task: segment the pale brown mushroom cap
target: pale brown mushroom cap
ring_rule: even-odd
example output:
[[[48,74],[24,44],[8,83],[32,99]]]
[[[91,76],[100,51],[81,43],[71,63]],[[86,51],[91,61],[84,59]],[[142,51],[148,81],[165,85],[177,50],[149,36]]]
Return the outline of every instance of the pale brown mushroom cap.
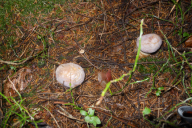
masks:
[[[156,34],[145,34],[147,35],[143,35],[141,38],[141,51],[145,53],[153,53],[157,51],[161,46],[162,45],[162,41],[161,37]],[[137,46],[138,48],[139,46],[139,37],[138,37],[136,42]]]
[[[76,64],[72,63],[68,63],[64,64],[61,64],[56,70],[56,78],[59,83],[62,84],[67,87],[70,87],[70,82],[71,84],[71,86],[72,88],[77,86],[81,84],[84,80],[85,76],[85,73],[82,67]]]

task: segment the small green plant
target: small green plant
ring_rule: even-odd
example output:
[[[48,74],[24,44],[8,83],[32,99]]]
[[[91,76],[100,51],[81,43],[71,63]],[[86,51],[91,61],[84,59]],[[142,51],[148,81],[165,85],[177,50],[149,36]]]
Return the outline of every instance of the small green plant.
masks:
[[[94,125],[95,127],[97,124],[101,124],[101,123],[100,119],[96,116],[94,116],[95,109],[94,111],[92,108],[88,108],[88,112],[87,112],[84,110],[80,110],[80,113],[84,116],[86,117],[84,118],[87,123],[90,123]]]
[[[146,74],[151,73],[149,74],[153,73],[155,74],[163,64],[163,63],[160,62],[166,62],[166,61],[165,59],[161,59],[157,58],[147,57],[148,58],[143,58],[138,61],[140,63],[145,63],[145,62],[149,64],[145,65],[147,64],[138,64],[137,68],[140,73]],[[166,65],[164,69],[163,68],[162,73],[168,72],[173,73],[168,65]]]
[[[164,90],[164,87],[159,87],[158,89],[157,87],[156,96],[160,96],[162,90]]]
[[[178,34],[179,35],[185,38],[187,37],[187,38],[191,35],[187,32],[184,32],[182,35],[182,33],[179,29]]]
[[[142,113],[143,113],[143,118],[148,121],[151,125],[155,126],[152,122],[145,117],[145,115],[149,115],[151,113],[151,109],[147,107],[145,107],[145,108]]]
[[[146,107],[145,108],[143,111],[143,116],[147,115],[151,113],[151,109]]]

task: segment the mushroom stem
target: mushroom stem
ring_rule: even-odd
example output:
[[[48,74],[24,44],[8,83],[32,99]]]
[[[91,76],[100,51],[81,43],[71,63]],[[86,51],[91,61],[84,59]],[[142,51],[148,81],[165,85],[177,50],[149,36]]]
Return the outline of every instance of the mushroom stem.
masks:
[[[142,52],[143,51],[140,51],[139,56],[139,58],[144,58],[150,55],[150,54]]]
[[[140,50],[139,57],[140,59],[143,58],[147,57],[151,54],[145,53]],[[137,53],[138,47],[136,47],[134,51],[135,52]]]

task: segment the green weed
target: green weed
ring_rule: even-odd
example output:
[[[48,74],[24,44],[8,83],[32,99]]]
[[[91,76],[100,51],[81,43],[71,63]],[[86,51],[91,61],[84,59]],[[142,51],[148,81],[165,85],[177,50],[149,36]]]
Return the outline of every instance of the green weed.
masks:
[[[34,115],[37,113],[30,114],[28,110],[25,108],[24,103],[25,99],[23,99],[19,92],[16,89],[16,91],[20,98],[20,100],[16,100],[12,97],[9,98],[13,101],[13,103],[7,98],[9,97],[7,97],[0,92],[0,95],[12,106],[7,109],[6,110],[5,115],[2,122],[1,126],[2,128],[11,127],[15,127],[19,125],[19,127],[23,127],[26,123],[30,123],[30,122],[35,124],[36,128],[37,127],[37,123],[41,122],[43,121],[35,121],[34,119]],[[11,125],[13,126],[8,126],[11,124],[9,123],[8,123],[13,115],[16,115],[16,119],[19,120]]]
[[[105,88],[102,92],[100,99],[96,104],[97,105],[99,105],[103,99],[103,96],[104,98],[106,92],[107,92],[108,89],[110,93],[112,95],[113,95],[122,91],[128,84],[128,83],[131,84],[139,83],[145,81],[149,79],[147,78],[143,80],[138,81],[131,83],[129,83],[131,79],[133,74],[135,71],[137,67],[137,64],[139,59],[139,55],[141,48],[141,37],[143,33],[143,28],[142,30],[143,20],[144,22],[143,18],[141,21],[140,28],[140,34],[139,45],[135,61],[133,68],[131,71],[128,72],[130,73],[124,74],[120,77],[114,80],[112,80],[107,83]],[[122,81],[125,76],[129,76],[128,81],[127,81],[125,86],[117,92],[112,93],[109,88],[111,84],[111,83],[120,81],[121,79]]]
[[[92,124],[96,127],[97,124],[101,124],[101,123],[100,119],[96,116],[94,116],[95,109],[94,111],[92,108],[88,108],[88,112],[84,111],[85,110],[80,110],[81,115],[85,116],[85,118],[84,118],[87,123],[91,123]]]
[[[147,58],[143,58],[139,60],[140,63],[144,62],[148,62],[151,64],[144,65],[142,64],[138,64],[137,70],[141,73],[147,74],[150,73],[155,73],[159,70],[162,65],[162,63],[157,63],[160,62],[164,62],[165,60],[166,59],[161,59],[148,57]],[[163,73],[167,72],[171,72],[171,70],[168,66],[161,72]],[[154,63],[150,63],[151,62],[155,62]]]

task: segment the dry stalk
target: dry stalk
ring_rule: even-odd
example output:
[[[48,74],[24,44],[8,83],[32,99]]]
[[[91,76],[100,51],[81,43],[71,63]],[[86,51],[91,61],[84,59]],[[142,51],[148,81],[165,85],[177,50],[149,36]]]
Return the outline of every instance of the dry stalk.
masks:
[[[24,63],[33,57],[32,55],[33,53],[33,51],[32,51],[29,57],[25,58],[27,59],[19,63],[17,63],[9,61],[0,60],[0,63],[4,63],[14,65],[19,65]]]
[[[74,117],[70,114],[64,109],[60,106],[58,104],[57,107],[58,107],[64,112],[62,112],[58,110],[56,111],[63,115],[71,119],[76,120],[81,122],[86,123],[85,121],[78,119]]]
[[[58,128],[60,128],[60,127],[57,121],[54,117],[53,115],[49,110],[42,106],[45,110],[47,110],[52,117],[56,123]]]

